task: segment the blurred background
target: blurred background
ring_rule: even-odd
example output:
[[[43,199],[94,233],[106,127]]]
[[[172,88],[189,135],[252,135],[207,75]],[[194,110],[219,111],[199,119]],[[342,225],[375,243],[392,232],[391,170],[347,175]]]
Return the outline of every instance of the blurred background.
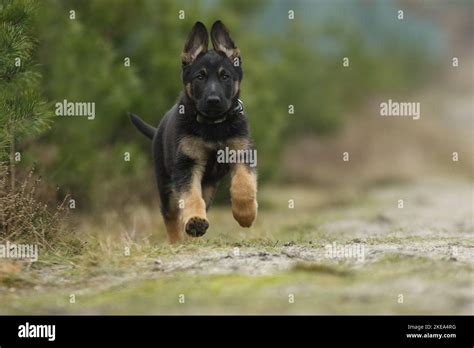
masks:
[[[472,0],[431,1],[379,0],[230,0],[224,1],[132,0],[0,0],[0,244],[9,241],[40,244],[40,260],[33,264],[0,259],[0,314],[65,314],[248,313],[336,314],[438,313],[472,314],[473,186],[474,4]],[[158,205],[149,140],[141,135],[125,115],[130,110],[156,126],[182,90],[180,54],[192,25],[200,20],[210,27],[218,18],[225,23],[242,54],[244,74],[242,93],[258,155],[259,187],[259,217],[251,229],[241,229],[231,216],[226,184],[220,186],[218,205],[209,211],[210,229],[205,236],[169,248]],[[55,116],[55,102],[95,102],[95,119]],[[421,118],[380,116],[380,103],[390,101],[420,103]],[[335,244],[346,246],[365,246],[364,261],[327,256],[326,248]],[[187,294],[186,307],[177,302],[178,294]],[[78,294],[78,305],[70,304],[69,294]],[[288,293],[296,295],[296,303],[288,303]],[[399,302],[399,294],[405,294],[406,306]]]
[[[77,208],[88,212],[142,202],[157,203],[150,152],[150,143],[133,128],[126,116],[126,111],[132,111],[154,125],[173,104],[181,88],[179,56],[190,28],[198,19],[210,27],[217,18],[225,22],[242,53],[244,73],[242,92],[258,154],[260,186],[270,183],[294,183],[304,185],[362,185],[434,176],[472,176],[473,46],[473,25],[474,3],[468,0],[448,1],[325,1],[286,0],[250,1],[100,0],[72,1],[47,0],[36,3],[28,1],[13,2],[18,8],[2,15],[25,20],[23,33],[28,47],[11,45],[10,49],[25,50],[25,64],[17,72],[30,74],[34,82],[29,88],[35,92],[35,131],[15,132],[15,149],[23,154],[20,166],[25,173],[32,165],[44,179],[41,194],[48,199],[60,199],[68,192],[77,200]],[[389,100],[421,103],[421,119],[379,117],[380,103]],[[54,117],[54,103],[64,101],[96,102],[96,117],[92,122],[83,117]],[[3,97],[14,90],[11,80],[4,80]],[[453,167],[452,154],[456,150],[462,160]],[[341,160],[344,152],[350,153],[350,163]],[[459,67],[453,67],[452,57],[459,57]],[[124,161],[124,152],[131,152],[131,161]],[[288,105],[294,105],[294,114],[288,114]],[[287,18],[290,10],[294,10],[294,20]],[[130,58],[130,67],[123,64],[126,57]],[[344,57],[349,58],[349,66],[343,66]],[[4,142],[11,138],[11,134],[4,134]],[[403,20],[399,19],[399,10],[403,10]],[[178,18],[183,9],[184,19]]]

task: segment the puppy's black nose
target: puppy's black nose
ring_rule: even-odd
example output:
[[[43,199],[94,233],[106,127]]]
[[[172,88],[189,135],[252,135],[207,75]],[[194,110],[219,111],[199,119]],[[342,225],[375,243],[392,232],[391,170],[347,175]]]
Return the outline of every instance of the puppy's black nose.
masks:
[[[211,106],[216,106],[220,104],[221,100],[218,96],[208,96],[206,100],[207,104]]]

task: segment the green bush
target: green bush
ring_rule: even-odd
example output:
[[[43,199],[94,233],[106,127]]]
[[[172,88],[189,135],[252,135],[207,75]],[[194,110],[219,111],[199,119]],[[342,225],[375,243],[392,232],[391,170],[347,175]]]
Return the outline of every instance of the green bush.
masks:
[[[53,128],[29,154],[27,163],[36,161],[52,185],[60,187],[59,193],[70,192],[78,202],[78,207],[95,209],[134,201],[131,197],[150,198],[157,196],[151,176],[150,143],[131,126],[126,116],[126,111],[132,111],[153,124],[157,124],[162,116],[172,105],[181,89],[179,56],[188,32],[195,21],[200,20],[209,26],[217,19],[224,20],[242,53],[244,73],[242,96],[249,118],[258,154],[259,179],[261,184],[278,177],[280,154],[289,140],[307,132],[323,134],[336,130],[357,105],[380,91],[399,88],[409,82],[421,80],[430,66],[425,56],[417,54],[423,47],[423,42],[413,42],[407,37],[395,37],[396,52],[391,52],[389,44],[373,49],[361,27],[345,20],[344,16],[329,17],[316,24],[309,20],[287,21],[285,3],[266,1],[232,1],[198,2],[163,0],[113,0],[62,1],[48,0],[42,2],[36,21],[40,43],[38,58],[44,79],[42,90],[52,103],[64,100],[96,103],[96,118],[90,121],[85,118],[57,117]],[[261,19],[268,12],[274,15],[276,10],[279,16],[270,25]],[[332,53],[323,43],[329,39],[338,46]],[[342,56],[350,56],[351,67],[342,67]],[[131,154],[131,162],[123,161],[125,151]],[[184,21],[178,18],[180,9],[186,11]],[[131,59],[131,67],[124,66],[125,56]],[[295,109],[295,115],[287,113],[290,103]],[[75,11],[75,19],[70,19],[70,10]],[[308,5],[297,1],[295,7]]]

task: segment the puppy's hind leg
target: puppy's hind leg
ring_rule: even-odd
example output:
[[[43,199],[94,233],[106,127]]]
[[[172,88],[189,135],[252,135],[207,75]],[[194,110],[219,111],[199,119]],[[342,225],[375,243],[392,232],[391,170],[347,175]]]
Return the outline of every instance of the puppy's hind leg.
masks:
[[[206,207],[206,211],[208,211],[213,202],[215,194],[217,190],[217,183],[212,183],[204,184],[203,182],[202,189],[202,196],[204,200]]]
[[[168,238],[170,244],[174,244],[179,242],[183,240],[184,236],[184,226],[181,219],[181,211],[178,206],[178,203],[175,196],[172,192],[168,192],[164,193],[160,192],[161,206],[161,210],[164,221],[166,227]]]
[[[165,217],[164,219],[170,244],[175,244],[183,240],[184,235],[183,232],[183,225],[181,219],[179,215],[175,216],[169,217]]]

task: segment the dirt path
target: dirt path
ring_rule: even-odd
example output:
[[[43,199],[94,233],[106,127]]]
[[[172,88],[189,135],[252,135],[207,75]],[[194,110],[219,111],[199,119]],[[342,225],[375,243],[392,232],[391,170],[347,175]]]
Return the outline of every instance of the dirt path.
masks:
[[[472,182],[433,181],[425,183],[378,187],[356,192],[338,192],[311,190],[307,188],[267,189],[261,193],[258,223],[250,230],[239,229],[227,208],[214,209],[210,214],[211,228],[205,238],[176,247],[168,247],[161,241],[151,241],[146,237],[159,222],[153,211],[144,208],[132,214],[138,222],[132,232],[126,223],[117,223],[115,229],[125,231],[119,239],[118,232],[92,240],[82,255],[66,258],[49,256],[28,268],[8,268],[5,262],[0,270],[0,313],[118,313],[149,314],[172,313],[462,313],[473,313],[473,283],[472,262],[474,254]],[[288,199],[294,199],[294,209],[288,208]],[[124,244],[130,248],[130,255],[124,255]],[[98,230],[111,228],[107,226],[96,226]],[[399,200],[403,200],[403,208],[399,208]],[[76,303],[70,303],[71,294]]]

